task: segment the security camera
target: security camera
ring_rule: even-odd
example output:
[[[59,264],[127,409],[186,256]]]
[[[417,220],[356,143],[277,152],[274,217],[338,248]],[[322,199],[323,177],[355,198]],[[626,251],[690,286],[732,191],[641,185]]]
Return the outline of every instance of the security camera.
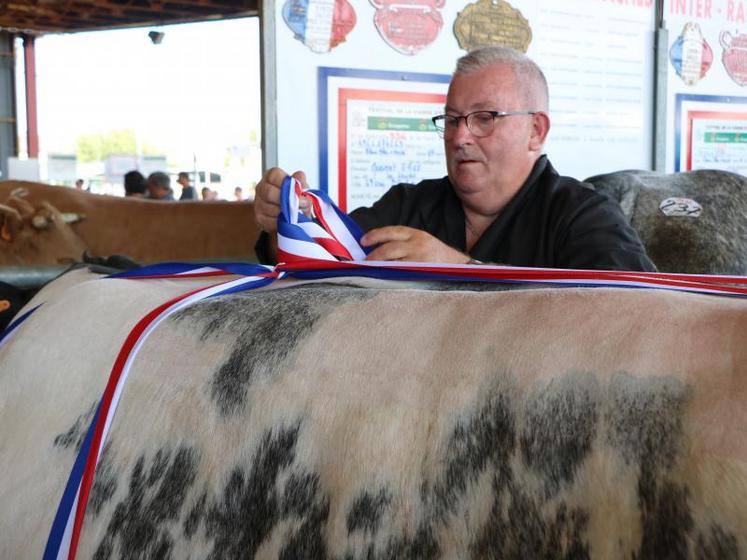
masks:
[[[161,43],[165,35],[165,33],[163,32],[155,31],[151,31],[147,34],[152,43],[156,45]]]

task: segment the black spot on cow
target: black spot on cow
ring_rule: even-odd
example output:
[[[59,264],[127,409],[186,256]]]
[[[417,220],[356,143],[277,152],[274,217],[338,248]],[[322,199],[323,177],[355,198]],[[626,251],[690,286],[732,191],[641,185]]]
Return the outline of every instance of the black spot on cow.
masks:
[[[100,512],[104,504],[112,498],[117,488],[118,482],[118,476],[114,468],[114,461],[112,460],[111,439],[105,445],[99,461],[96,467],[95,473],[89,496],[86,512],[87,515],[97,516]]]
[[[316,322],[343,303],[370,298],[376,295],[376,291],[348,287],[317,285],[309,285],[300,287],[260,293],[245,293],[204,300],[173,315],[172,319],[179,322],[188,320],[201,328],[201,338],[219,337],[229,332],[235,341],[227,359],[218,369],[211,383],[211,393],[223,415],[241,411],[245,401],[247,388],[256,376],[271,375],[282,369],[287,358],[292,355],[299,344],[313,329]]]
[[[572,482],[576,470],[589,453],[597,429],[599,390],[595,383],[586,388],[590,376],[573,373],[549,385],[539,385],[522,400],[510,382],[485,392],[484,400],[473,415],[457,422],[448,442],[444,470],[436,485],[425,483],[421,491],[426,504],[432,504],[429,531],[437,535],[438,525],[447,522],[446,513],[458,513],[458,506],[468,487],[476,484],[481,476],[487,476],[492,490],[492,507],[470,548],[475,558],[589,558],[589,545],[584,541],[590,515],[581,508],[570,508],[561,501],[550,500],[561,485]],[[519,474],[526,465],[539,475],[541,488],[537,490],[521,486]],[[435,548],[428,550],[432,558],[439,544],[433,541]]]
[[[722,528],[715,525],[711,527],[710,536],[699,535],[697,542],[697,548],[695,556],[701,560],[737,560],[741,557],[736,536],[726,531]]]
[[[673,378],[637,378],[620,372],[611,379],[609,394],[609,407],[606,416],[609,442],[619,450],[627,463],[638,467],[638,498],[642,528],[642,539],[639,551],[632,556],[637,560],[649,559],[686,558],[690,552],[689,545],[694,524],[689,504],[689,492],[686,486],[678,482],[673,471],[678,458],[684,450],[683,424],[690,393],[685,385]]]
[[[131,474],[128,495],[116,506],[105,535],[94,554],[96,559],[110,558],[119,544],[119,555],[125,558],[172,558],[174,540],[171,531],[179,516],[188,492],[196,477],[199,457],[195,450],[187,447],[180,447],[175,451],[164,449],[159,450],[148,469],[145,456],[138,458]]]
[[[598,382],[592,374],[570,374],[541,385],[530,391],[525,400],[525,414],[520,439],[522,455],[525,464],[533,471],[541,475],[544,482],[548,498],[554,496],[565,483],[571,482],[577,468],[589,454],[596,433],[600,395]]]
[[[287,519],[294,519],[299,526],[290,536],[280,555],[285,558],[322,558],[327,555],[321,530],[329,515],[329,499],[321,492],[318,475],[304,472],[297,467],[290,469],[295,459],[295,450],[299,433],[299,425],[265,433],[247,472],[240,466],[232,470],[220,496],[214,503],[210,504],[204,521],[208,538],[213,540],[213,548],[208,558],[215,559],[239,557],[252,557],[277,524]],[[280,488],[279,480],[287,473],[288,477],[284,492]]]
[[[184,522],[184,533],[186,537],[191,539],[197,531],[203,519],[206,507],[207,499],[207,493],[205,491],[195,503],[188,514]]]
[[[75,452],[79,452],[88,430],[92,419],[99,401],[94,401],[87,411],[76,418],[75,422],[66,432],[59,434],[54,438],[53,443],[56,446],[68,449],[74,446]]]
[[[320,489],[318,474],[292,474],[287,484],[283,502],[283,515],[285,519],[294,518],[300,520],[300,525],[292,534],[288,542],[280,552],[280,560],[293,560],[299,558],[322,559],[327,557],[326,545],[323,539],[323,529],[329,515],[329,499],[324,497]]]
[[[454,511],[469,485],[477,482],[481,473],[489,467],[495,471],[497,477],[504,483],[510,481],[509,460],[516,447],[516,421],[513,406],[516,402],[508,389],[491,393],[474,416],[465,420],[458,421],[447,444],[445,467],[441,479],[431,486],[426,483],[422,489],[423,498],[426,503],[432,502],[436,516],[443,519],[446,514]]]
[[[554,514],[544,511],[544,500],[536,499],[512,482],[505,486],[495,480],[493,486],[495,500],[487,522],[472,547],[472,553],[475,558],[483,558],[517,560],[529,558],[546,559],[584,560],[590,557],[588,544],[584,542],[584,535],[590,516],[580,508],[569,509],[562,501],[554,509]]]
[[[349,510],[347,518],[347,527],[349,534],[358,531],[363,531],[371,533],[376,533],[379,528],[382,516],[391,502],[391,494],[385,489],[380,489],[376,496],[366,492],[362,492],[353,502]]]

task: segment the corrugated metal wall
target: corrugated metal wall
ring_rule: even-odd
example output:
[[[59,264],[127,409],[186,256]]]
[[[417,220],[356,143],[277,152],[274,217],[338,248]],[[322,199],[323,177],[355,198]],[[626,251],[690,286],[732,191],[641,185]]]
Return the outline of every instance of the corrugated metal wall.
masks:
[[[16,146],[17,136],[16,127],[15,94],[13,37],[9,32],[0,31],[0,180],[7,178],[8,172],[8,157],[16,155]]]

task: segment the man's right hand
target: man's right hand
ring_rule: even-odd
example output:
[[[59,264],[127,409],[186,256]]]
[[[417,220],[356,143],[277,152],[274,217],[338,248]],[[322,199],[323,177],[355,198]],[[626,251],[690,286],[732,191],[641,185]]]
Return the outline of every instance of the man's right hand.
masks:
[[[255,188],[254,210],[255,220],[261,229],[271,234],[277,232],[277,217],[280,213],[280,196],[282,183],[288,173],[281,169],[276,167],[267,171]],[[311,212],[310,200],[303,198],[299,202],[299,209],[307,215]],[[305,173],[297,170],[292,176],[300,181],[303,188],[307,188]]]

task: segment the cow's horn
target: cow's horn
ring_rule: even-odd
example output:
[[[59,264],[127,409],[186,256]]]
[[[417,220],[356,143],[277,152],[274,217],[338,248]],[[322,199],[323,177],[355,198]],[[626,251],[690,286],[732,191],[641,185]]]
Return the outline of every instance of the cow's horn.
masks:
[[[21,215],[16,209],[0,203],[0,222],[2,225],[0,228],[0,238],[5,241],[9,242],[12,241],[16,234],[22,227],[23,223]]]

